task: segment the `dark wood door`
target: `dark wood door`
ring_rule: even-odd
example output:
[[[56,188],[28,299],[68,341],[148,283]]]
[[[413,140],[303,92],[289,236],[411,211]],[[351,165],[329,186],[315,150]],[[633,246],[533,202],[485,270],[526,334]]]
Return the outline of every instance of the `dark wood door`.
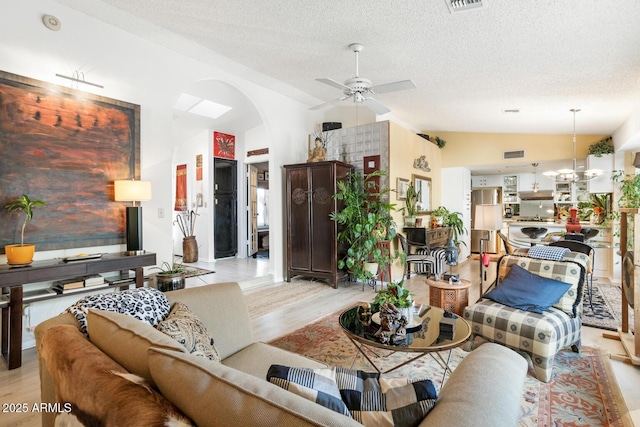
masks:
[[[334,247],[336,243],[335,236],[336,223],[329,218],[330,213],[335,210],[335,204],[332,196],[334,193],[335,180],[334,167],[332,164],[323,164],[310,169],[310,173],[311,181],[310,186],[311,192],[310,196],[311,212],[310,222],[311,232],[311,268],[313,271],[324,272],[331,272],[335,264],[335,251]]]
[[[215,259],[235,256],[237,252],[237,162],[233,160],[214,158],[214,255]]]
[[[309,270],[311,267],[311,253],[309,250],[311,235],[310,237],[310,205],[309,201],[310,191],[309,173],[307,168],[300,168],[290,170],[288,179],[290,203],[288,204],[289,210],[288,216],[289,220],[290,241],[290,265],[292,269]]]

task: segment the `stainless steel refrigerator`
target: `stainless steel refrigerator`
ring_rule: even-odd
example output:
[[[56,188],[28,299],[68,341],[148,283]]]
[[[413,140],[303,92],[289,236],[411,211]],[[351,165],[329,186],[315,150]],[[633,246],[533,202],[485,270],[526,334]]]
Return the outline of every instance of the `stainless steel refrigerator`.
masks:
[[[482,204],[502,204],[502,188],[484,188],[482,189],[473,189],[471,197],[471,253],[480,253],[480,239],[488,234],[485,230],[475,230],[474,227],[476,206]],[[490,231],[489,239],[486,245],[486,251],[489,253],[498,253],[499,249],[499,239],[496,231]]]

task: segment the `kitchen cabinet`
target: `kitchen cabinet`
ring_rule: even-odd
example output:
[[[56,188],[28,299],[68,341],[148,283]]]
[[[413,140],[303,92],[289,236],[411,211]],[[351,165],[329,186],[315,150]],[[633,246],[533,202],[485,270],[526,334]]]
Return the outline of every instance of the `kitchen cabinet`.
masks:
[[[601,175],[588,182],[588,191],[591,193],[609,193],[613,192],[613,182],[611,178],[614,165],[613,154],[605,154],[599,157],[592,155],[587,156],[587,169],[599,169],[603,171]]]
[[[472,181],[472,188],[481,187],[503,187],[503,175],[479,175],[471,177]]]
[[[286,196],[287,266],[286,279],[288,283],[295,276],[313,277],[328,280],[336,289],[339,277],[337,263],[341,256],[337,239],[338,224],[330,219],[330,213],[340,211],[344,204],[332,198],[337,191],[337,182],[348,179],[352,166],[338,161],[326,161],[324,162],[285,165],[286,175]]]
[[[537,183],[538,185],[538,191],[555,191],[555,182],[551,179],[545,176],[540,173],[526,172],[528,173],[522,173],[518,175],[518,185],[519,191],[534,191],[534,184]]]
[[[511,203],[519,203],[518,194],[518,187],[519,181],[517,175],[504,175],[503,178],[503,195],[502,200],[504,204]]]

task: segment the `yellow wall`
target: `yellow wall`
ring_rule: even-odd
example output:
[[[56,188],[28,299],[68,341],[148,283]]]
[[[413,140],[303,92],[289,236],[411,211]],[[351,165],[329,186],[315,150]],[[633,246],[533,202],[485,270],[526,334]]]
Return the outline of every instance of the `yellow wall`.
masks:
[[[396,177],[411,180],[413,174],[431,178],[432,188],[432,204],[433,208],[440,206],[441,198],[441,170],[442,164],[441,155],[443,151],[434,144],[395,123],[390,122],[389,135],[390,146],[389,151],[389,187],[395,191],[396,185]],[[394,220],[398,223],[404,222],[400,210],[404,205],[404,201],[398,201],[395,193],[391,193],[391,202],[396,204],[397,211],[393,214]],[[427,172],[413,167],[414,160],[425,154],[431,170]],[[425,222],[429,216],[422,216]],[[424,221],[422,226],[428,226]]]
[[[442,160],[441,167],[511,164],[529,163],[535,161],[542,161],[568,159],[573,159],[573,152],[572,135],[514,134],[483,133],[444,132],[426,131],[424,133],[441,138],[448,142],[442,151]],[[589,145],[599,141],[608,135],[576,135],[576,159],[583,159],[587,157]],[[520,159],[502,160],[503,151],[525,149],[525,157]]]

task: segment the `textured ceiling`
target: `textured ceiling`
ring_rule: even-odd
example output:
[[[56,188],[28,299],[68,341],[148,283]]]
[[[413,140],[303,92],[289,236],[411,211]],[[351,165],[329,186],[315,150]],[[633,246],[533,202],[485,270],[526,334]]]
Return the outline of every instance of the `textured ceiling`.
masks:
[[[394,116],[419,130],[520,133],[572,133],[572,117],[569,108],[581,108],[577,121],[578,133],[611,134],[626,120],[640,101],[640,3],[635,0],[490,0],[486,8],[451,14],[444,0],[296,0],[225,0],[57,0],[66,5],[160,44],[218,65],[221,57],[228,58],[225,69],[284,93],[311,106],[340,97],[340,90],[318,83],[315,78],[326,77],[342,82],[355,75],[355,60],[348,44],[356,42],[365,45],[360,57],[360,76],[368,78],[376,85],[410,78],[417,84],[417,89],[376,95],[376,99],[390,108]],[[520,109],[520,113],[504,113],[503,109]]]

